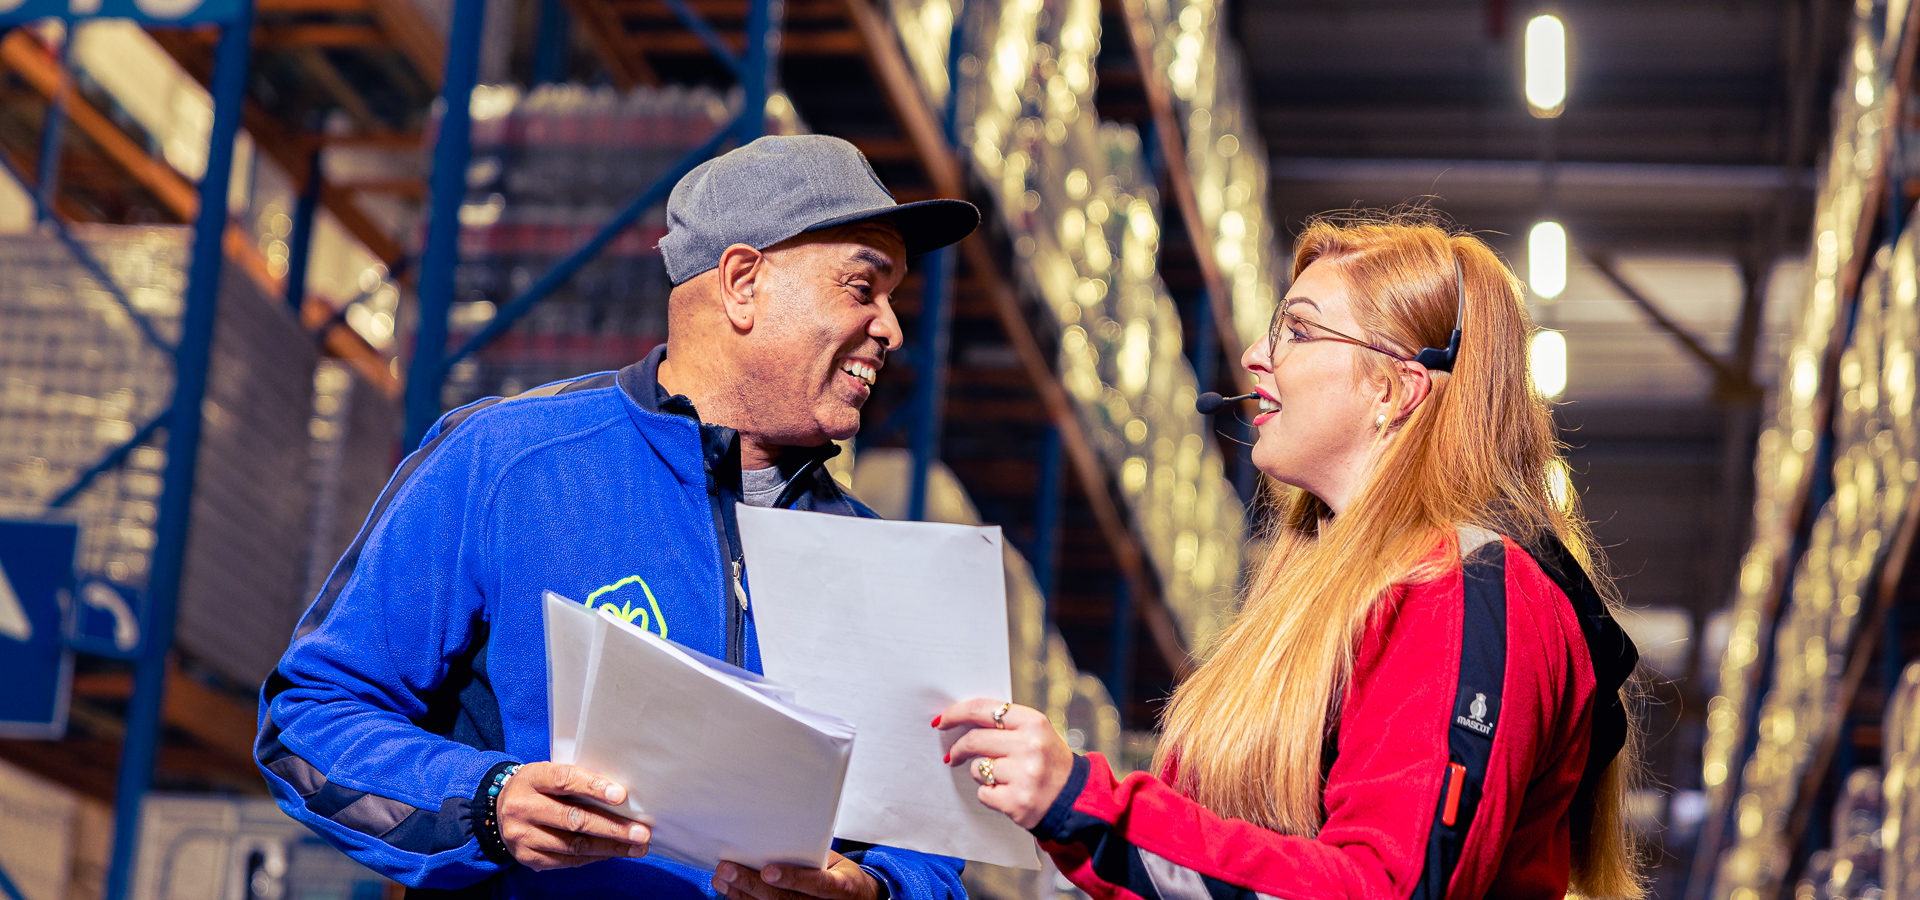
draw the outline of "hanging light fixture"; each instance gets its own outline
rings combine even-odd
[[[1545,300],[1556,299],[1566,288],[1568,243],[1565,230],[1559,223],[1550,220],[1537,223],[1530,231],[1528,243],[1528,273],[1530,285],[1536,295]]]
[[[1557,399],[1565,390],[1568,378],[1567,344],[1564,335],[1560,332],[1542,328],[1534,334],[1529,347],[1529,370],[1534,387],[1544,398]]]
[[[1534,18],[1528,23],[1525,34],[1525,94],[1533,115],[1542,118],[1555,118],[1563,111],[1567,86],[1566,41],[1565,27],[1556,16],[1542,15]]]

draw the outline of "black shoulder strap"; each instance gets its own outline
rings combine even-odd
[[[1568,548],[1551,534],[1541,535],[1527,551],[1569,600],[1579,619],[1596,682],[1588,758],[1571,809],[1576,841],[1584,839],[1600,777],[1625,744],[1629,729],[1628,718],[1618,692],[1637,667],[1638,651],[1630,638],[1611,616],[1595,585]]]
[[[1461,651],[1452,720],[1448,732],[1449,761],[1427,846],[1424,870],[1411,895],[1414,900],[1440,900],[1445,897],[1475,816],[1491,758],[1496,725],[1501,711],[1506,658],[1505,545],[1497,534],[1471,526],[1459,527],[1464,599]]]

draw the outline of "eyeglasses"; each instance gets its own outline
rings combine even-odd
[[[1280,346],[1283,326],[1288,333],[1289,343],[1302,343],[1318,340],[1330,340],[1355,345],[1378,352],[1400,361],[1412,361],[1410,358],[1360,339],[1352,337],[1323,325],[1287,312],[1284,307],[1276,311],[1269,328],[1269,347],[1271,352]],[[1325,333],[1319,336],[1314,335],[1315,330]]]
[[[1456,321],[1446,348],[1427,347],[1408,357],[1304,319],[1287,312],[1285,300],[1276,310],[1268,330],[1270,354],[1276,353],[1280,343],[1282,323],[1286,323],[1294,343],[1321,339],[1332,340],[1367,348],[1404,362],[1414,362],[1429,370],[1451,372],[1458,356],[1466,308],[1463,266],[1458,254],[1454,252],[1457,294]],[[1326,333],[1327,337],[1316,338],[1309,329],[1316,329]]]

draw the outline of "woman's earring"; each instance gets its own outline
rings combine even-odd
[[[1387,417],[1384,413],[1377,416],[1374,425],[1375,430],[1383,429],[1387,421]]]

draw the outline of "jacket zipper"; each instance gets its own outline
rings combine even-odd
[[[735,516],[728,504],[737,502],[738,498],[725,496],[726,492],[720,488],[715,473],[709,471],[710,495],[714,500],[714,512],[728,556],[728,570],[723,574],[729,582],[730,595],[722,597],[727,613],[726,661],[737,666],[744,666],[745,626],[750,604],[749,596],[744,586],[744,559]],[[811,459],[802,465],[789,480],[789,487],[781,493],[776,506],[789,509],[806,490],[794,490],[794,486],[811,477],[821,460]]]

